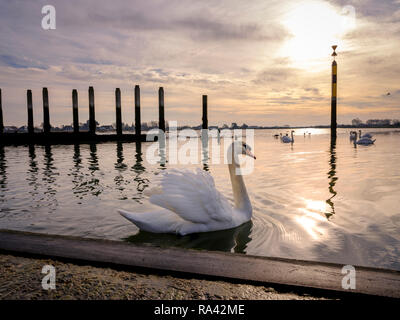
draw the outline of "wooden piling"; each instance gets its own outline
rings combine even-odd
[[[202,124],[202,129],[208,129],[208,124],[207,107],[207,95],[203,95],[202,98],[203,107]]]
[[[79,133],[79,121],[78,102],[78,94],[76,89],[73,89],[72,94],[72,98],[73,116],[73,129],[74,133]]]
[[[43,88],[42,92],[43,102],[43,129],[44,133],[49,133],[51,128],[50,123],[49,107],[48,90],[47,88]]]
[[[122,135],[122,125],[121,106],[121,95],[120,88],[116,88],[115,92],[116,106],[116,127],[117,135]]]
[[[159,90],[159,129],[165,132],[165,125],[164,108],[164,91],[163,87],[160,87]]]
[[[140,136],[141,134],[141,126],[140,107],[140,90],[139,85],[136,85],[135,88],[135,132],[137,136]]]
[[[0,88],[0,133],[1,135],[4,131],[3,113],[2,112],[2,93]]]
[[[95,133],[96,129],[95,111],[94,96],[94,90],[92,86],[90,87],[89,88],[89,132],[93,134]]]
[[[33,134],[34,132],[33,113],[32,95],[32,91],[31,90],[27,90],[27,104],[28,122],[28,133]]]

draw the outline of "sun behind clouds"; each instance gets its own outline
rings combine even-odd
[[[340,49],[346,46],[342,36],[355,27],[355,12],[353,7],[349,6],[338,9],[325,2],[317,1],[303,1],[292,6],[284,17],[282,23],[288,30],[291,36],[282,47],[282,56],[288,56],[298,67],[303,68],[315,67],[323,60],[331,54],[331,45],[338,45]]]

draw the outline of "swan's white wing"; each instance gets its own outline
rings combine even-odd
[[[151,195],[150,202],[163,208],[170,210],[174,212],[183,219],[195,223],[209,223],[213,221],[230,221],[232,217],[232,208],[226,199],[215,187],[214,181],[212,177],[209,173],[199,169],[195,172],[188,170],[183,170],[171,169],[163,172],[161,179],[161,184],[162,192]]]

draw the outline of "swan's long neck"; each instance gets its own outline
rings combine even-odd
[[[240,170],[239,164],[238,166],[233,159],[232,164],[228,164],[234,199],[235,204],[235,208],[241,211],[246,214],[248,218],[251,218],[252,212],[252,207],[247,192],[242,175],[236,174],[236,170]]]

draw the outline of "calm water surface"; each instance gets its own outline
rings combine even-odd
[[[340,129],[336,144],[332,144],[327,130],[312,130],[312,135],[303,136],[303,130],[296,131],[294,145],[283,144],[272,136],[277,130],[256,130],[254,150],[257,157],[254,172],[244,178],[253,206],[253,220],[235,229],[181,237],[173,235],[160,235],[141,232],[116,212],[117,208],[143,212],[153,209],[146,196],[146,189],[153,187],[157,173],[172,165],[148,164],[145,155],[151,143],[118,143],[42,146],[0,147],[0,228],[55,234],[70,235],[201,249],[230,251],[263,256],[272,256],[389,268],[400,270],[400,132],[382,129],[374,129],[376,141],[374,146],[355,146],[349,142],[348,130]],[[201,167],[209,170],[215,180],[217,187],[229,200],[233,201],[227,165],[209,163],[205,165],[190,165],[185,167]],[[207,158],[207,154],[199,150],[199,159]]]

